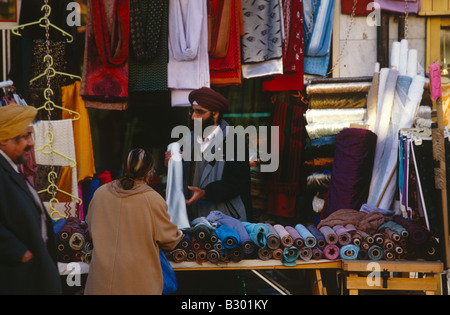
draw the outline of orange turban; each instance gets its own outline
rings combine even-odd
[[[0,141],[2,141],[15,138],[25,131],[29,125],[33,122],[37,114],[37,109],[32,106],[27,106],[19,105],[15,103],[9,103],[11,104],[1,107],[0,108]]]

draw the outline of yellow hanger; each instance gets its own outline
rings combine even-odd
[[[31,85],[34,81],[44,76],[53,77],[57,74],[60,75],[68,76],[72,79],[76,78],[77,79],[81,80],[82,78],[79,76],[63,72],[57,71],[52,67],[53,65],[53,57],[50,55],[45,55],[43,59],[44,63],[45,61],[46,63],[48,58],[50,63],[49,65],[46,69],[45,71],[29,81]]]
[[[18,30],[23,30],[25,27],[34,25],[39,24],[39,26],[46,28],[46,27],[50,26],[56,29],[60,32],[61,32],[63,36],[69,37],[65,40],[69,43],[73,42],[73,36],[51,23],[48,17],[49,17],[51,10],[51,9],[50,5],[46,4],[45,4],[41,7],[41,11],[42,11],[46,10],[44,17],[41,18],[37,21],[32,22],[20,25],[17,26],[11,29],[11,31],[14,35],[21,36],[21,35]]]
[[[72,167],[72,168],[76,166],[77,164],[75,160],[53,149],[52,145],[54,136],[52,132],[51,131],[47,131],[44,135],[44,137],[50,136],[50,138],[48,142],[41,147],[42,148],[35,149],[35,152],[42,151],[43,154],[50,154],[54,153],[59,155],[63,157],[69,161],[73,163],[74,164],[69,166]],[[43,151],[48,148],[51,151]]]
[[[53,108],[57,108],[63,110],[64,110],[74,115],[75,115],[75,117],[71,119],[74,121],[79,120],[81,116],[78,112],[56,105],[49,97],[48,94],[49,92],[52,96],[54,94],[53,90],[50,88],[46,88],[44,91],[44,97],[47,101],[44,104],[44,105],[36,109],[39,110],[44,109],[48,111],[51,111],[55,109]]]

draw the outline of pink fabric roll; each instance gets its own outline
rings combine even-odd
[[[337,259],[339,256],[339,250],[338,246],[331,244],[327,245],[326,245],[323,251],[323,253],[326,259],[333,260]]]

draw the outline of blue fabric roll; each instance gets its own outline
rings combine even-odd
[[[290,246],[292,247],[285,247],[283,250],[283,255],[281,261],[285,266],[295,266],[296,264],[296,260],[299,258],[300,252],[298,248],[294,246]]]
[[[225,225],[220,225],[222,226],[218,227],[215,231],[221,242],[223,247],[227,249],[231,249],[236,248],[239,244],[240,240],[239,235],[236,230],[233,229]]]
[[[359,251],[359,247],[353,244],[347,244],[349,245],[342,246],[340,249],[340,255],[342,259],[347,259],[352,260],[357,259]]]
[[[205,218],[213,224],[218,223],[221,225],[225,225],[235,230],[239,235],[240,242],[239,243],[242,249],[243,253],[250,254],[254,251],[255,247],[253,242],[249,234],[242,223],[242,222],[217,210],[209,212],[211,213]]]
[[[316,246],[317,242],[317,241],[315,237],[305,226],[301,224],[297,224],[295,227],[295,228],[303,239],[306,247],[312,248]]]
[[[368,251],[368,255],[370,260],[376,260],[374,261],[380,260],[382,259],[384,255],[384,251],[380,246],[376,245],[372,245],[369,249]]]
[[[252,240],[258,247],[263,248],[266,246],[267,242],[267,235],[269,231],[268,227],[264,224],[260,223],[256,223],[242,222],[243,225]]]

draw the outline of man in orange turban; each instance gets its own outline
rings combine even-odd
[[[62,293],[61,282],[56,264],[56,246],[52,223],[37,193],[27,179],[19,173],[19,165],[27,161],[34,146],[31,124],[37,115],[37,110],[33,107],[20,105],[13,103],[0,108],[0,247],[0,294],[58,294]]]

